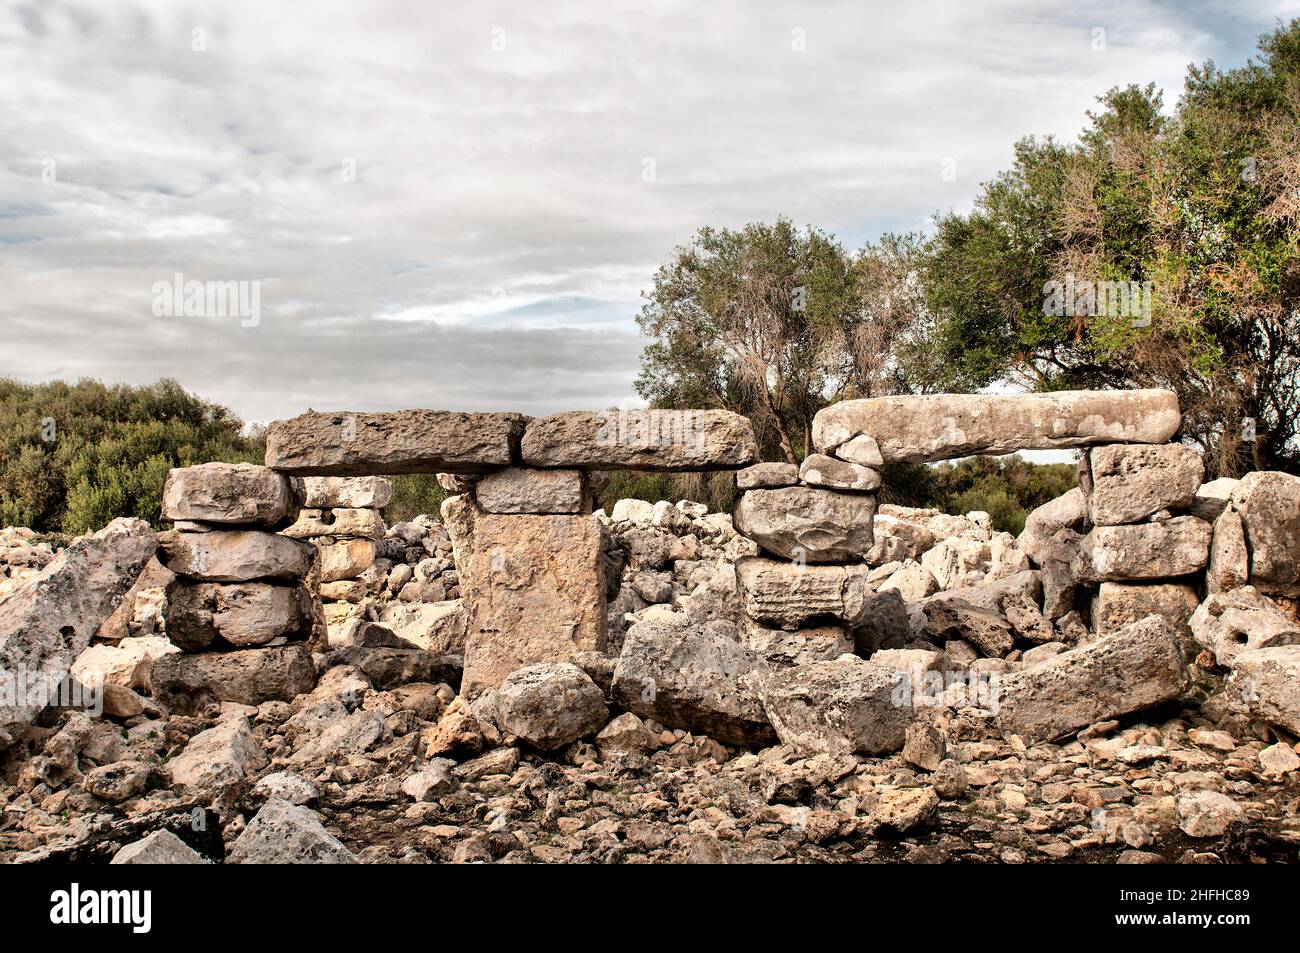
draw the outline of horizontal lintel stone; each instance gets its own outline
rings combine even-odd
[[[310,412],[288,420],[272,422],[267,433],[266,466],[296,476],[359,476],[416,473],[485,473],[515,462],[519,444],[528,417],[517,413],[471,413],[417,409],[383,413],[344,412],[330,413]]]
[[[652,410],[574,411],[530,421],[522,439],[523,464],[534,467],[573,467],[587,469],[628,469],[666,472],[738,469],[758,461],[758,450],[750,420],[726,410],[656,409]]]
[[[863,433],[876,439],[883,462],[930,462],[976,454],[1003,454],[1022,450],[1078,447],[1101,443],[1165,444],[1179,428],[1181,420],[1177,396],[1168,390],[1146,389],[1015,394],[944,394],[882,397],[845,401],[820,410],[813,421],[813,440],[818,452],[831,454]]]

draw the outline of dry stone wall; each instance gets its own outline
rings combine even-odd
[[[1246,812],[1285,829],[1295,806],[1277,795],[1300,768],[1293,739],[1300,730],[1300,478],[1272,472],[1204,484],[1199,455],[1175,442],[1178,406],[1170,393],[1151,391],[1030,396],[948,395],[850,402],[825,409],[815,426],[819,448],[799,466],[759,462],[748,421],[720,412],[567,413],[537,421],[513,414],[313,414],[272,426],[267,467],[207,465],[171,473],[155,563],[119,601],[156,543],[144,524],[119,524],[56,555],[16,530],[4,534],[0,662],[106,686],[103,714],[0,704],[5,804],[23,806],[22,827],[0,828],[23,860],[95,850],[74,818],[120,808],[131,819],[197,802],[245,815],[226,860],[273,860],[292,842],[336,858],[534,859],[648,857],[876,858],[874,832],[943,829],[942,842],[979,843],[992,816],[1009,839],[1001,860],[1126,844],[1135,857],[1175,826],[1179,838],[1220,839],[1229,851]],[[994,531],[987,513],[955,515],[878,503],[885,463],[1063,445],[1080,449],[1080,486],[1032,513],[1019,537]],[[691,502],[621,500],[607,513],[592,507],[605,467],[667,471],[734,470],[740,495],[732,515]],[[451,494],[441,514],[387,527],[382,514],[392,490],[382,473],[431,470]],[[157,837],[118,853],[125,864],[160,854],[197,863],[189,846]],[[610,800],[639,777],[646,787],[628,802]],[[70,808],[75,821],[61,847],[53,833]],[[700,839],[701,803],[720,834]],[[947,837],[968,808],[971,827]]]
[[[163,510],[176,527],[160,537],[159,560],[175,577],[166,590],[166,631],[174,650],[153,662],[153,694],[181,709],[236,696],[229,686],[266,685],[242,702],[291,697],[315,684],[311,653],[339,652],[368,676],[395,685],[419,672],[450,672],[468,713],[485,725],[496,721],[501,686],[518,672],[528,698],[549,678],[572,682],[571,663],[605,691],[606,701],[653,723],[753,746],[776,740],[808,752],[876,754],[901,747],[910,725],[930,722],[930,707],[979,709],[992,723],[1045,740],[1195,691],[1220,698],[1224,669],[1243,657],[1261,671],[1288,671],[1299,642],[1294,601],[1300,594],[1300,479],[1277,473],[1204,484],[1200,455],[1176,442],[1178,402],[1166,391],[935,396],[850,401],[823,409],[813,425],[818,449],[799,466],[760,462],[749,421],[722,411],[575,412],[536,420],[517,415],[406,411],[390,414],[310,414],[271,426],[265,467],[213,464],[172,471]],[[1080,447],[1080,487],[1032,513],[1019,539],[992,530],[986,514],[951,515],[877,503],[885,463],[1047,447]],[[731,468],[741,491],[731,517],[690,503],[622,501],[609,514],[592,510],[599,472],[613,466],[666,472]],[[450,492],[440,516],[387,528],[381,511],[392,495],[389,473],[433,469]],[[1273,699],[1222,706],[1245,719],[1286,705]],[[1198,654],[1205,664],[1193,690],[1184,674]]]
[[[290,699],[315,685],[310,649],[324,646],[325,628],[319,593],[320,556],[312,545],[275,532],[296,520],[300,504],[287,477],[263,466],[215,463],[172,470],[165,485],[162,515],[175,526],[159,538],[159,561],[176,576],[166,589],[165,626],[170,642],[183,651],[159,658],[150,669],[153,697],[175,711],[195,711],[210,702],[236,697],[247,704]]]

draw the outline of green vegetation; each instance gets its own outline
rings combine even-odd
[[[1184,414],[1184,435],[1205,453],[1209,475],[1236,475],[1256,468],[1300,470],[1300,140],[1300,26],[1300,19],[1260,39],[1261,55],[1243,68],[1224,71],[1210,63],[1189,68],[1182,96],[1170,116],[1156,87],[1132,85],[1107,92],[1076,145],[1029,138],[1017,144],[1014,166],[984,186],[971,215],[942,215],[924,258],[928,347],[943,388],[972,389],[1009,379],[1039,390],[1079,387],[1162,386],[1177,391]],[[1149,283],[1149,307],[1141,314],[1095,303],[1072,309],[1050,289],[1098,282]],[[1259,440],[1242,440],[1243,420],[1254,420]]]
[[[419,515],[429,514],[438,518],[442,501],[449,495],[438,483],[435,474],[411,474],[392,477],[393,493],[391,500],[384,510],[385,521],[390,526],[400,522],[408,521]]]
[[[850,254],[831,235],[782,220],[735,230],[703,228],[657,272],[638,321],[652,342],[645,351],[637,391],[655,407],[725,407],[753,418],[764,458],[796,461],[809,452],[808,426],[817,409],[837,400],[896,393],[969,392],[1008,382],[1029,389],[1167,387],[1178,393],[1184,415],[1182,437],[1203,451],[1210,479],[1264,468],[1300,472],[1300,156],[1300,19],[1260,39],[1260,55],[1239,70],[1193,65],[1171,115],[1153,85],[1132,85],[1107,92],[1075,144],[1027,137],[1016,145],[1013,167],[982,187],[970,214],[938,214],[934,235],[889,236]],[[1099,288],[1141,295],[1113,300]]]
[[[988,511],[996,530],[1019,534],[1030,511],[1072,489],[1077,483],[1077,470],[1073,464],[1034,464],[1014,455],[1003,457],[974,457],[926,468],[931,476],[931,483],[919,504],[956,514],[978,511]]]
[[[135,516],[158,524],[162,490],[169,468],[208,462],[263,462],[264,434],[246,425],[228,409],[188,393],[173,379],[142,387],[109,386],[90,380],[35,385],[0,379],[0,525],[29,526],[37,531],[73,534],[99,529],[118,516]],[[391,524],[425,513],[437,514],[445,494],[432,474],[393,477],[394,495],[385,515]]]
[[[245,433],[243,422],[225,408],[191,395],[170,379],[146,387],[108,386],[95,382],[29,384],[0,379],[0,524],[29,526],[37,530],[77,533],[98,529],[117,516],[136,516],[157,524],[163,486],[169,468],[212,461],[260,462],[264,453],[261,433]]]

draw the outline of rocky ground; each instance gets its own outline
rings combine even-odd
[[[1299,633],[1288,599],[1267,599],[1248,586],[1189,601],[1185,586],[1114,587],[1111,601],[1074,592],[1072,569],[1050,555],[1081,501],[1076,492],[1036,513],[1020,539],[991,531],[986,513],[957,516],[885,506],[877,519],[877,542],[857,573],[865,589],[855,625],[783,624],[782,613],[820,595],[794,592],[726,516],[697,505],[623,501],[599,518],[608,600],[609,651],[516,670],[498,690],[470,699],[460,694],[465,628],[446,531],[429,517],[388,529],[356,603],[331,622],[328,642],[306,650],[211,653],[213,684],[236,672],[248,694],[279,678],[303,685],[279,702],[205,704],[205,685],[176,680],[177,648],[167,640],[165,581],[148,568],[71,670],[107,680],[103,713],[51,707],[0,753],[0,861],[203,862],[935,862],[1022,863],[1287,862],[1300,850],[1300,758],[1293,734],[1293,675],[1238,663],[1255,645],[1291,646]],[[894,668],[925,674],[999,676],[1022,707],[1000,720],[948,690],[896,724],[897,706],[875,675]],[[16,584],[56,566],[54,549],[21,530],[1,536],[5,578]],[[1114,644],[1126,649],[1160,642],[1169,650],[1120,659],[1122,683],[1094,687]],[[801,714],[805,690],[815,712],[836,712],[844,691],[873,713],[868,725]],[[1090,725],[1073,703],[1139,712]],[[1124,695],[1160,687],[1159,701],[1134,706]],[[774,612],[766,625],[745,624],[741,601],[759,613]],[[291,655],[307,672],[274,668]],[[770,591],[749,567],[774,576]],[[642,678],[659,694],[639,696]],[[750,676],[772,689],[751,692]],[[795,672],[819,673],[806,686]]]
[[[1300,758],[1289,745],[1239,740],[1175,710],[1136,722],[1093,726],[1065,745],[1025,745],[1018,737],[992,738],[968,712],[911,734],[902,754],[886,758],[839,755],[798,756],[785,746],[748,751],[621,714],[594,737],[548,754],[481,730],[446,685],[410,684],[382,692],[351,665],[330,667],[311,695],[252,708],[228,704],[193,717],[141,718],[126,728],[71,712],[40,732],[40,755],[26,760],[10,752],[7,781],[0,789],[0,862],[53,860],[108,861],[126,845],[163,829],[179,834],[187,860],[282,860],[309,853],[314,859],[382,863],[469,862],[1118,862],[1241,862],[1293,860],[1300,845]],[[279,823],[249,823],[280,811]]]

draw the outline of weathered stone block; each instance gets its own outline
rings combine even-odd
[[[1188,620],[1199,604],[1199,596],[1192,586],[1181,583],[1134,583],[1102,582],[1092,602],[1092,626],[1099,635],[1108,635],[1150,615],[1157,615],[1164,618],[1176,632],[1185,633]]]
[[[578,652],[606,650],[606,632],[604,563],[600,527],[593,515],[512,515],[483,513],[467,495],[447,499],[442,506],[443,519],[452,538],[467,615],[464,691],[471,698],[497,685],[513,671],[538,662],[565,661]]]
[[[1268,594],[1300,598],[1300,477],[1274,471],[1262,471],[1247,474],[1233,493],[1232,500],[1241,517],[1250,554],[1250,584]]]
[[[312,618],[311,598],[304,587],[284,586],[261,582],[224,584],[210,583],[193,583],[177,580],[167,587],[166,626],[170,640],[186,651],[202,651],[221,640],[235,647],[261,646],[277,639],[306,639],[311,632]]]
[[[314,508],[359,508],[380,509],[387,505],[392,495],[392,482],[381,476],[363,476],[359,477],[308,477],[294,478],[295,485],[300,485],[300,495],[304,506]]]
[[[778,462],[761,462],[738,471],[735,476],[737,487],[742,490],[778,488],[796,485],[799,481],[799,467],[794,464]]]
[[[169,473],[164,487],[161,508],[162,519],[174,521],[194,521],[206,523],[275,526],[287,520],[295,503],[287,478],[271,470],[252,464],[209,463],[196,466],[172,469]]]
[[[864,566],[808,565],[803,566],[757,557],[741,559],[735,566],[743,613],[751,620],[792,630],[800,628],[810,621],[831,619],[850,624],[860,621],[867,593],[865,580],[869,570]]]
[[[737,530],[777,556],[809,562],[844,562],[862,559],[871,549],[874,541],[873,531],[876,497],[870,494],[841,492],[805,486],[778,489],[750,490],[742,494],[736,506],[734,520]]]
[[[1204,465],[1199,453],[1191,447],[1170,443],[1162,446],[1115,445],[1092,448],[1088,454],[1092,486],[1088,501],[1091,520],[1095,525],[1113,525],[1135,523],[1162,510],[1185,510],[1193,504],[1204,474]]]
[[[1250,564],[1250,555],[1245,536],[1244,524],[1239,513],[1230,508],[1225,508],[1214,521],[1209,560],[1206,573],[1206,589],[1212,593],[1227,591],[1245,586],[1249,580]]]
[[[1162,618],[1152,615],[1085,646],[1061,653],[1041,664],[1000,678],[995,724],[1000,730],[1022,734],[1029,740],[1050,740],[1063,737],[1090,725],[1178,698],[1187,684],[1186,664],[1179,649],[1177,632]]]
[[[314,557],[312,546],[275,533],[252,530],[216,530],[208,532],[180,532],[173,530],[159,535],[159,559],[172,573],[187,579],[210,582],[241,582],[257,580],[297,581],[305,576]]]
[[[177,714],[199,714],[206,705],[226,701],[255,706],[267,701],[292,701],[295,696],[310,692],[317,682],[308,647],[301,643],[280,647],[247,649],[233,652],[182,653],[164,656],[154,660],[149,674],[155,700]]]
[[[1237,657],[1244,652],[1276,646],[1300,644],[1300,625],[1281,611],[1266,597],[1253,587],[1245,586],[1227,592],[1213,593],[1191,614],[1189,621],[1190,632],[1198,647],[1207,649],[1213,653],[1216,663],[1223,666],[1233,665]]]
[[[311,539],[330,536],[381,539],[385,536],[385,523],[379,510],[360,508],[302,508],[296,521],[281,531],[283,535],[297,539]]]
[[[513,672],[501,683],[495,694],[495,708],[498,726],[542,750],[555,750],[600,730],[608,720],[608,711],[602,692],[585,672],[571,663],[543,662]]]
[[[915,712],[904,693],[898,692],[899,678],[891,668],[849,655],[837,659],[776,671],[768,681],[764,693],[764,708],[782,743],[805,755],[824,754],[887,754],[903,748],[907,726],[914,720]]]
[[[1300,735],[1300,645],[1285,645],[1243,651],[1233,659],[1233,672],[1223,689],[1231,710],[1260,722],[1283,728],[1293,736]]]
[[[467,413],[418,409],[386,413],[339,412],[335,413],[309,412],[290,420],[273,422],[268,428],[265,463],[276,470],[300,476],[358,476],[415,473],[479,473],[510,465],[515,460],[526,417],[515,413]]]
[[[929,462],[976,454],[1002,454],[1020,450],[1074,447],[1100,443],[1166,443],[1178,429],[1181,419],[1176,395],[1165,390],[1135,390],[1127,391],[1066,391],[1038,394],[947,394],[872,398],[838,403],[819,411],[813,421],[813,440],[818,452],[830,454],[859,435],[868,434],[876,440],[884,462]]]
[[[157,546],[156,535],[143,520],[119,518],[100,531],[72,542],[39,572],[26,579],[5,598],[0,608],[0,688],[4,696],[0,703],[0,748],[6,745],[4,728],[9,725],[27,726],[45,706],[41,699],[49,700],[46,690],[53,692],[149,561]]]
[[[320,579],[322,583],[360,577],[374,563],[377,553],[376,541],[369,539],[348,539],[320,546]]]
[[[575,467],[587,469],[628,469],[658,471],[690,471],[743,468],[757,461],[759,454],[749,419],[725,410],[641,410],[631,411],[568,412],[529,422],[522,441],[522,462],[531,467]]]
[[[763,686],[771,671],[758,654],[718,631],[716,622],[700,625],[685,619],[639,622],[628,630],[613,677],[612,694],[618,706],[671,727],[705,734],[724,743],[762,746],[776,739],[761,702]]]
[[[508,468],[485,476],[476,483],[474,494],[480,508],[489,513],[510,514],[578,514],[591,510],[582,471],[573,469]]]
[[[808,485],[848,491],[870,492],[879,488],[881,484],[881,474],[879,470],[835,458],[822,454],[813,454],[806,457],[800,467],[799,474],[802,482]]]
[[[1201,570],[1207,564],[1212,533],[1210,524],[1190,515],[1156,522],[1130,525],[1094,527],[1083,540],[1082,569],[1093,581],[1120,581],[1154,579],[1187,575]]]

